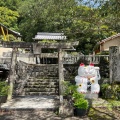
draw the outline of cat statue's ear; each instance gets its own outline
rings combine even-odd
[[[85,64],[83,63],[82,62],[79,66],[78,71],[78,75],[82,77],[84,76],[84,78],[86,74],[85,73]]]

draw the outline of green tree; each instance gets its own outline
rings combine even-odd
[[[66,34],[69,41],[79,41],[79,45],[77,48],[78,51],[82,51],[84,54],[88,54],[92,52],[94,47],[97,42],[101,40],[114,34],[115,34],[116,30],[107,21],[109,21],[109,16],[112,15],[113,17],[113,14],[109,14],[109,13],[105,7],[104,6],[108,3],[104,0],[85,0],[87,1],[81,0],[76,1],[74,0],[56,0],[58,1],[52,0],[28,0],[30,1],[26,1],[22,2],[19,8],[20,17],[19,21],[19,27],[25,41],[32,41],[32,39],[38,31],[41,32],[63,32]],[[103,13],[107,12],[107,14],[106,15]]]
[[[19,16],[18,12],[17,11],[13,11],[5,7],[0,7],[0,15],[1,15],[0,19],[0,23],[1,23],[10,28],[14,30],[18,30],[17,24],[17,20]]]
[[[19,5],[19,2],[22,0],[1,0],[0,3],[0,7],[6,7],[12,10],[17,11],[17,9]]]
[[[25,1],[20,7],[19,12],[22,18],[20,23],[20,27],[21,31],[24,35],[24,39],[27,41],[31,40],[31,39],[38,31],[45,32],[43,31],[52,32],[65,32],[68,36],[69,34],[71,25],[73,21],[74,17],[74,8],[75,8],[77,3],[73,0],[67,0],[69,1],[61,0],[56,1],[54,0],[37,0],[39,1],[33,0],[29,0],[31,1]]]
[[[105,24],[108,25],[110,30],[112,29],[113,30],[118,33],[120,32],[120,0],[110,0],[106,2],[101,8],[100,15],[101,13],[101,15],[104,19]]]

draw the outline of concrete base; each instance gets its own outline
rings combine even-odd
[[[91,94],[91,92],[89,91],[85,94],[85,98],[90,99],[97,99],[98,98],[98,94],[93,93],[95,94]]]

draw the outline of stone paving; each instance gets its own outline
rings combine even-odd
[[[92,100],[91,105],[91,106],[95,108],[100,107],[106,107],[110,104],[105,100],[100,98],[96,99],[92,99],[91,102]]]
[[[27,97],[19,97],[15,98],[10,101],[1,105],[0,118],[0,120],[88,120],[90,119],[86,116],[83,118],[76,117],[72,116],[67,117],[63,116],[59,116],[58,113],[58,109],[55,109],[59,107],[59,102],[58,96],[29,96]]]
[[[95,120],[93,119],[100,120],[119,120],[120,116],[120,112],[119,108],[118,110],[116,109],[111,111],[106,107],[109,103],[107,101],[100,98],[91,100],[89,102],[91,103],[92,107],[93,108],[89,111],[89,115],[87,117],[87,115],[83,117],[82,118],[73,116],[74,115],[69,116],[59,115],[58,113],[58,109],[55,108],[59,106],[58,97],[56,96],[35,96],[33,97],[18,97],[12,100],[7,102],[7,103],[2,104],[0,111],[0,120]]]
[[[12,109],[10,110],[17,109],[15,110],[20,109],[53,109],[59,106],[59,102],[57,101],[59,101],[58,96],[30,96],[26,97],[18,97],[6,102],[7,103],[2,104],[1,107],[3,109]]]
[[[85,117],[81,118],[72,116],[70,117],[66,117],[60,116],[55,113],[51,111],[40,111],[32,110],[34,111],[28,110],[30,111],[25,110],[27,111],[13,111],[9,113],[4,113],[0,115],[0,120],[89,120],[89,118]]]

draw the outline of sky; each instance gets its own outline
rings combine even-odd
[[[99,7],[100,4],[97,2],[95,1],[97,0],[80,0],[82,1],[83,1],[83,4],[87,3],[86,6],[95,7]],[[107,1],[109,0],[101,0],[101,5],[102,4]],[[80,1],[78,0],[76,0],[78,1]],[[100,1],[100,0],[99,0],[99,1]]]

